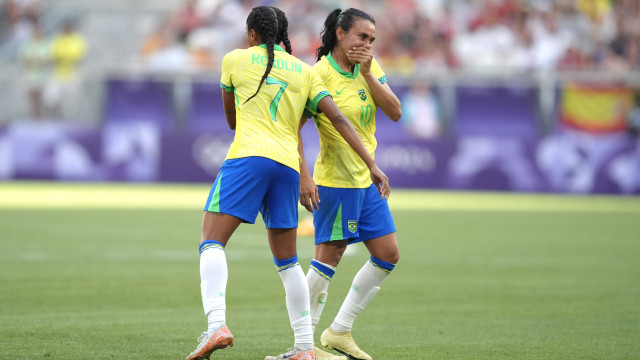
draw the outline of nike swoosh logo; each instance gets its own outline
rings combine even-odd
[[[336,95],[340,95],[346,88],[347,87],[343,88],[342,90],[338,91],[336,91]]]

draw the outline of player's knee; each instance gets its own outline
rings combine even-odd
[[[387,252],[383,254],[373,255],[374,257],[383,261],[394,265],[398,263],[399,259],[399,252],[395,251],[393,252]]]
[[[382,260],[383,260],[394,265],[398,263],[400,255],[399,254],[399,250],[397,246],[391,246],[393,247],[386,248],[383,255]]]
[[[338,266],[342,258],[346,248],[334,248],[333,251],[329,252],[330,253],[325,253],[325,259],[327,263],[333,266]]]
[[[384,260],[386,261],[393,264],[397,264],[399,261],[400,256],[398,250],[395,251],[389,254],[388,260]]]
[[[347,247],[347,240],[337,241],[328,242],[317,245],[314,258],[322,263],[334,266],[338,265]]]
[[[381,249],[377,252],[378,254],[380,259],[392,264],[397,264],[399,260],[400,256],[399,254],[399,250],[397,246],[390,246],[392,247],[388,247]]]

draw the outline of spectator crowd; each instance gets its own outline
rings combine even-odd
[[[417,73],[456,70],[503,72],[507,71],[525,74],[559,70],[584,70],[614,72],[640,72],[640,0],[334,0],[176,0],[172,10],[156,11],[151,14],[141,14],[141,18],[151,19],[152,26],[131,28],[130,38],[111,41],[130,41],[139,45],[135,54],[119,54],[119,58],[140,63],[149,71],[170,72],[217,72],[224,54],[234,49],[246,47],[244,19],[253,7],[259,5],[274,5],[285,11],[289,20],[289,33],[295,55],[312,65],[316,60],[316,52],[323,23],[328,13],[335,8],[355,7],[370,13],[376,18],[376,38],[374,50],[385,71],[410,76]],[[99,62],[103,59],[89,56],[89,46],[82,32],[86,11],[60,20],[44,31],[42,18],[46,16],[45,8],[57,5],[41,0],[5,0],[0,9],[0,61],[15,60],[20,63],[32,118],[74,116],[73,101],[66,101],[77,91],[80,78],[79,65],[83,62]],[[425,108],[437,110],[434,105],[423,104]],[[426,128],[418,131],[431,132]]]
[[[283,9],[289,18],[290,32],[295,55],[310,63],[315,62],[315,51],[319,44],[319,33],[326,16],[335,7],[357,7],[370,13],[376,18],[377,38],[374,49],[386,69],[411,74],[417,71],[453,69],[481,69],[496,70],[511,69],[524,72],[556,70],[591,70],[636,71],[640,68],[640,0],[355,0],[335,1],[313,0],[176,0],[176,6],[172,13],[156,16],[156,26],[133,35],[127,40],[141,42],[139,56],[153,70],[206,70],[218,68],[223,55],[233,49],[246,46],[244,21],[251,8],[258,5],[274,5]],[[16,53],[37,31],[42,4],[40,0],[6,0],[4,4],[2,17],[8,25],[2,31],[12,33],[1,37],[17,44]]]
[[[315,62],[315,51],[318,46],[319,33],[326,15],[336,7],[356,7],[371,13],[376,19],[377,38],[374,48],[385,69],[410,74],[420,71],[438,71],[448,69],[497,70],[507,69],[522,72],[535,72],[555,70],[585,70],[638,71],[640,67],[640,0],[634,0],[423,0],[313,1],[279,0],[187,0],[180,9],[161,21],[156,31],[145,40],[142,54],[153,67],[169,67],[180,63],[175,60],[191,58],[189,65],[199,68],[216,68],[224,54],[232,49],[245,46],[243,20],[254,5],[276,5],[287,13],[290,24],[290,33],[295,55],[310,63]]]
[[[87,45],[83,36],[76,31],[75,20],[69,19],[62,21],[56,33],[51,36],[46,36],[41,25],[41,12],[42,4],[40,0],[7,0],[4,4],[4,17],[7,21],[6,47],[10,49],[15,49],[15,57],[20,63],[22,69],[24,89],[28,97],[30,117],[36,119],[47,117],[51,118],[74,117],[76,112],[80,78],[78,65],[86,57]]]

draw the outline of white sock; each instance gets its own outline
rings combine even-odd
[[[327,291],[336,269],[335,267],[318,261],[314,259],[311,262],[309,270],[306,277],[309,288],[310,307],[312,322],[312,331],[314,331],[318,323],[325,305],[328,293]]]
[[[298,262],[297,256],[291,258],[282,260],[274,259],[285,289],[286,299],[286,303],[292,329],[294,333],[295,342],[295,346],[298,350],[305,351],[313,349],[313,333],[311,329],[311,319],[309,307],[309,297],[308,286],[303,272]]]
[[[365,309],[369,302],[373,299],[380,289],[381,284],[395,265],[371,257],[364,265],[354,278],[351,288],[342,305],[331,326],[332,329],[337,332],[350,332],[355,319],[361,311]]]
[[[200,264],[201,292],[204,312],[208,319],[208,332],[214,332],[225,324],[225,317],[226,309],[225,294],[228,276],[227,263],[223,245],[216,241],[209,240],[204,242],[200,246]]]

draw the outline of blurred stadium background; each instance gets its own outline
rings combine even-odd
[[[489,0],[485,1],[403,0],[339,1],[176,0],[134,1],[38,0],[4,0],[0,23],[0,179],[45,179],[83,181],[208,182],[216,175],[233,135],[223,120],[218,82],[221,57],[231,49],[244,46],[244,20],[252,7],[263,3],[279,6],[288,14],[294,54],[312,64],[322,22],[331,8],[352,6],[366,9],[376,17],[377,37],[374,49],[405,109],[400,125],[392,123],[381,113],[377,121],[379,144],[377,159],[395,186],[416,188],[500,190],[534,192],[640,194],[640,145],[637,134],[640,123],[640,3],[636,0]],[[305,126],[305,138],[317,136],[312,124]],[[315,159],[314,141],[308,141],[309,162]]]
[[[640,191],[639,89],[640,1],[451,0],[283,1],[195,0],[0,0],[0,315],[0,359],[178,359],[190,352],[205,324],[199,291],[197,242],[200,235],[201,206],[232,139],[221,110],[219,71],[221,58],[228,50],[244,46],[244,19],[253,5],[274,4],[288,13],[294,54],[312,64],[322,22],[332,8],[359,7],[377,17],[375,51],[404,107],[400,125],[379,114],[377,162],[390,177],[394,191],[390,200],[401,248],[401,261],[370,307],[357,320],[353,336],[375,359],[638,359],[640,344],[638,198]],[[241,226],[226,250],[229,262],[228,323],[236,337],[236,347],[213,356],[222,359],[261,359],[289,347],[292,339],[279,278],[274,269],[261,219],[255,226]],[[330,297],[318,328],[329,326],[367,253],[363,246],[351,246],[332,282]],[[303,128],[308,161],[315,161],[318,135],[311,122]],[[306,270],[313,253],[312,237],[300,236],[298,244],[301,265]]]

